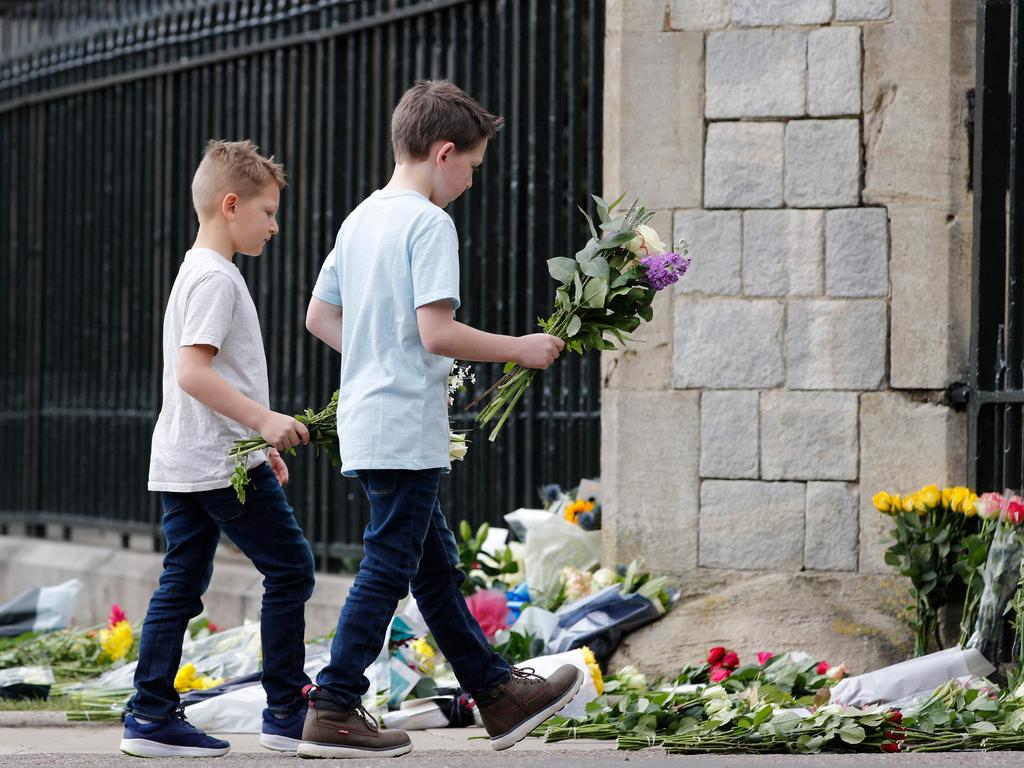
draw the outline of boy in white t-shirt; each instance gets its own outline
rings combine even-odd
[[[540,333],[517,337],[482,332],[453,319],[460,304],[458,239],[453,221],[443,209],[471,186],[489,142],[503,122],[449,81],[420,81],[404,94],[392,117],[392,141],[397,164],[390,182],[361,203],[344,221],[314,288],[307,315],[307,329],[342,354],[338,422],[343,473],[357,476],[370,502],[371,518],[363,536],[364,557],[340,616],[329,663],[317,676],[298,753],[308,757],[398,756],[411,750],[411,741],[402,731],[380,729],[359,703],[369,684],[363,673],[377,655],[397,603],[410,589],[433,635],[459,682],[474,697],[494,749],[507,749],[568,703],[579,689],[584,675],[570,664],[546,678],[512,667],[492,650],[458,588],[466,576],[459,570],[456,544],[438,502],[439,477],[450,468],[446,380],[453,359],[502,362],[512,360],[530,368],[547,368],[565,344],[554,336]]]
[[[160,493],[167,550],[159,586],[151,600],[143,626],[134,684],[137,692],[127,706],[121,751],[138,756],[219,756],[229,752],[229,743],[206,735],[186,722],[174,684],[188,621],[202,611],[202,598],[212,575],[214,555],[222,530],[252,561],[265,578],[261,620],[263,663],[262,683],[268,697],[260,743],[273,750],[296,751],[305,714],[304,607],[315,584],[312,553],[281,488],[288,474],[278,452],[309,441],[307,428],[292,417],[269,410],[267,365],[257,312],[247,287],[233,259],[236,252],[257,257],[278,229],[276,218],[281,189],[287,186],[282,166],[261,154],[251,142],[210,141],[193,179],[191,193],[200,224],[196,241],[185,257],[170,293],[163,326],[163,404],[153,435],[148,488]],[[234,465],[228,454],[235,440],[250,437],[256,431],[275,448],[248,457],[250,483],[245,505],[239,502],[230,483]]]

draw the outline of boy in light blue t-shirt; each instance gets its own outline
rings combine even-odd
[[[568,664],[546,679],[514,668],[493,652],[458,588],[466,576],[459,570],[456,542],[446,523],[437,499],[440,474],[450,469],[447,379],[453,358],[470,361],[515,362],[531,368],[547,368],[565,346],[560,339],[543,333],[516,337],[481,332],[453,319],[460,304],[458,242],[455,226],[443,208],[472,186],[472,178],[501,122],[449,81],[421,81],[404,94],[393,114],[391,135],[397,164],[390,182],[359,205],[346,219],[318,278],[307,314],[307,329],[342,355],[338,426],[343,474],[357,476],[371,504],[371,520],[364,532],[364,558],[340,616],[329,664],[317,675],[298,754],[313,757],[395,756],[411,751],[409,737],[399,730],[381,731],[359,703],[369,684],[363,673],[379,653],[397,602],[411,590],[433,635],[459,681],[474,698],[495,749],[509,748],[570,701],[582,684],[583,673]]]

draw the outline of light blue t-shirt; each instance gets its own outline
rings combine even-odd
[[[350,213],[341,226],[334,247],[322,267],[312,294],[318,299],[342,307],[343,338],[338,413],[338,431],[343,474],[350,475],[365,469],[450,469],[447,379],[453,360],[427,352],[420,338],[416,308],[443,299],[451,300],[453,312],[459,307],[459,267],[457,231],[449,215],[415,190],[377,191]]]

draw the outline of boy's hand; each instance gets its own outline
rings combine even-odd
[[[520,351],[514,362],[531,369],[546,369],[559,355],[566,343],[556,336],[544,333],[538,333],[519,337]]]
[[[309,432],[305,425],[290,416],[272,411],[269,411],[260,424],[258,430],[261,436],[275,448],[279,451],[290,449],[301,442],[307,446],[309,442]]]
[[[280,485],[283,486],[287,484],[289,479],[289,471],[285,462],[276,448],[271,448],[268,452],[268,457],[271,468],[275,475]]]

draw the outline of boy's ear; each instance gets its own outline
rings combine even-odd
[[[435,161],[438,167],[442,169],[444,168],[448,160],[455,151],[455,146],[453,142],[448,141],[440,144],[435,154]]]
[[[221,205],[221,212],[227,220],[232,220],[235,218],[238,199],[237,193],[229,193],[224,196]]]

